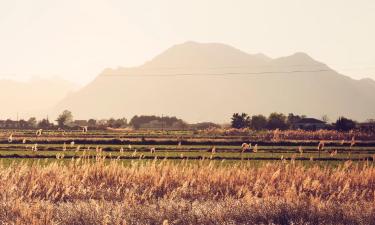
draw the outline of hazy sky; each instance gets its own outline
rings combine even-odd
[[[340,71],[355,78],[368,77],[375,78],[375,0],[299,0],[187,0],[183,1],[175,0],[110,0],[106,1],[84,0],[0,0],[0,78],[24,79],[33,76],[51,77],[58,76],[79,83],[85,83],[91,80],[106,67],[132,66],[141,64],[172,45],[190,40],[201,42],[219,42],[229,44],[249,53],[261,52],[273,57],[288,55],[298,51],[302,51]]]

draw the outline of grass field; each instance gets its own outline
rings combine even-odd
[[[62,160],[51,163],[14,163],[9,166],[0,166],[0,219],[3,224],[375,224],[375,168],[368,163],[354,164],[349,161],[334,167],[311,165],[307,167],[299,163],[283,162],[266,163],[256,167],[253,161],[226,164],[218,161],[200,160],[196,163],[185,160],[176,161],[160,160],[137,160],[125,165],[124,161],[100,159],[93,161],[81,158],[67,161]]]
[[[375,224],[375,143],[371,140],[356,140],[355,144],[345,141],[316,139],[271,141],[267,139],[257,140],[242,136],[195,136],[191,133],[174,133],[152,132],[149,137],[145,132],[136,133],[93,131],[87,134],[76,132],[63,135],[49,131],[37,137],[33,131],[5,131],[0,136],[0,224]],[[242,142],[252,143],[252,147],[242,152]],[[318,150],[318,144],[322,140],[326,144]],[[11,133],[13,139],[8,141]]]
[[[186,140],[179,141],[175,138],[171,138],[159,136],[165,140],[152,143],[144,139],[133,141],[117,139],[113,139],[103,142],[103,139],[96,137],[91,139],[82,134],[81,135],[74,138],[67,136],[52,141],[45,137],[29,137],[20,135],[10,143],[7,139],[0,140],[0,158],[14,158],[37,159],[61,157],[68,158],[86,156],[94,156],[99,153],[107,158],[132,159],[153,159],[153,158],[178,160],[179,159],[189,159],[193,160],[206,158],[213,160],[279,160],[283,159],[292,160],[338,161],[352,160],[359,161],[372,161],[375,154],[375,143],[370,142],[362,143],[360,141],[355,145],[342,144],[326,141],[325,147],[318,151],[317,144],[321,140],[315,140],[292,142],[278,142],[256,141],[252,143],[252,147],[242,152],[241,142],[227,140],[226,142],[218,141],[215,138],[197,142],[192,140]],[[150,152],[153,147],[156,152]],[[254,151],[255,144],[257,151]],[[33,148],[37,146],[37,151]]]

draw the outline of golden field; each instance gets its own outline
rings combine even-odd
[[[0,220],[2,224],[375,224],[375,169],[372,162],[353,163],[349,161],[336,167],[319,165],[307,166],[291,161],[267,163],[261,166],[255,166],[248,162],[240,162],[233,164],[203,160],[193,162],[184,160],[177,162],[162,160],[147,161],[135,160],[125,166],[119,160],[104,160],[99,157],[95,162],[81,158],[62,162],[58,160],[49,164],[37,163],[14,163],[0,168]]]

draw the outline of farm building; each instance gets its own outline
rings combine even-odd
[[[295,129],[312,130],[322,129],[327,128],[327,126],[326,122],[313,118],[303,118],[292,124],[292,128]]]

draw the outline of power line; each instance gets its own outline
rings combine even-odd
[[[101,77],[119,76],[123,76],[127,77],[129,76],[138,77],[159,76],[171,77],[176,76],[217,76],[238,75],[251,75],[272,74],[280,74],[301,73],[315,73],[332,71],[333,70],[326,69],[322,69],[320,70],[302,70],[282,71],[272,71],[252,72],[236,72],[216,73],[182,73],[162,74],[158,73],[150,74],[135,74],[117,73],[103,74],[105,75]]]
[[[250,69],[256,68],[285,67],[312,67],[317,66],[321,67],[326,66],[328,66],[322,63],[316,63],[312,64],[291,64],[287,65],[279,64],[256,65],[247,65],[219,66],[192,66],[194,67],[188,66],[179,66],[177,67],[167,66],[151,67],[153,66],[147,67],[142,67],[138,69],[145,70],[164,70],[193,69],[193,70],[198,69],[210,69],[208,70],[215,69],[236,68],[252,68]],[[123,68],[126,69],[126,67]]]
[[[329,66],[325,64],[321,63],[315,63],[313,64],[294,64],[286,65],[280,64],[262,65],[258,65],[252,66],[252,65],[222,66],[196,66],[192,67],[188,66],[170,67],[164,66],[166,67],[149,67],[145,66],[139,67],[134,67],[138,69],[138,70],[145,71],[154,70],[152,71],[159,70],[180,70],[184,69],[195,70],[206,70],[227,69],[225,68],[234,69],[246,69],[267,68],[279,68],[277,69],[283,68],[304,67],[308,68],[315,67],[321,67],[328,68]],[[360,70],[375,69],[375,67],[373,66],[359,66],[355,67],[343,67],[333,68],[333,70]],[[119,67],[119,69],[132,69],[134,68],[123,67]]]

